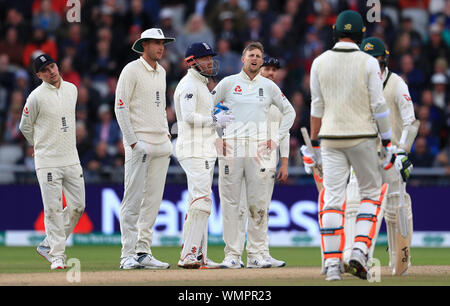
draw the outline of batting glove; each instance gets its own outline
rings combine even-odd
[[[409,159],[405,151],[400,149],[396,151],[395,163],[394,161],[396,169],[400,172],[400,173],[404,182],[406,182],[410,177],[410,175],[413,169],[413,165],[411,161]]]
[[[304,165],[305,171],[308,174],[312,174],[312,168],[318,164],[321,164],[321,160],[320,147],[314,147],[315,152],[311,152],[307,146],[305,145],[304,145],[300,148]]]
[[[395,151],[396,153],[396,147],[392,145],[390,139],[385,139],[387,140],[382,140],[382,144],[385,158],[382,164],[383,169],[385,170],[389,170],[393,165],[395,161],[396,156]]]

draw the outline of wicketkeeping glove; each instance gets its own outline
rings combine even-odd
[[[223,105],[222,101],[218,103],[217,103],[215,107],[214,114],[215,115],[216,115],[222,111],[226,111],[225,112],[229,111],[229,108],[228,107]]]
[[[226,127],[229,123],[235,119],[235,118],[233,115],[225,113],[226,112],[219,112],[218,114],[214,115],[213,116],[213,122],[217,124],[218,126],[222,128]]]
[[[395,161],[395,166],[396,168],[400,173],[404,182],[406,182],[410,177],[410,175],[413,169],[413,165],[411,161],[409,159],[405,151],[400,149],[399,149],[396,154]]]

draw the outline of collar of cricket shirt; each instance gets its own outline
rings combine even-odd
[[[208,83],[208,78],[202,75],[196,70],[194,68],[190,68],[189,70],[188,68],[188,73],[190,74],[194,77],[198,79],[202,82],[206,84]]]
[[[63,83],[63,79],[60,75],[61,83],[60,81],[60,86],[61,87],[57,88],[49,83],[48,83],[44,81],[43,82],[44,86],[50,89],[55,90],[61,89]]]
[[[250,78],[244,70],[241,70],[241,72],[239,74],[241,78],[248,82],[252,82],[257,81],[260,77],[261,79],[261,77],[260,73],[256,74],[256,76],[251,80]]]
[[[139,59],[147,70],[151,72],[160,72],[160,66],[158,62],[156,62],[156,69],[152,69],[154,68],[150,66],[145,59],[141,56]]]
[[[338,42],[334,45],[333,49],[355,49],[359,51],[359,48],[357,44],[352,42]]]

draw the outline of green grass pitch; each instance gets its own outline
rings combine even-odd
[[[82,271],[117,271],[119,267],[120,246],[73,246],[66,249],[67,258],[76,258],[80,260],[82,267]],[[27,273],[50,272],[49,265],[44,259],[37,254],[34,247],[9,247],[1,246],[0,251],[0,278],[2,273]],[[271,247],[271,256],[287,261],[287,267],[320,267],[320,249],[313,247]],[[450,248],[413,248],[411,252],[413,266],[450,266]],[[450,277],[447,273],[446,277],[439,276],[433,277],[429,275],[423,278],[396,278],[390,278],[381,285],[450,285]],[[180,247],[155,247],[151,249],[155,258],[171,263],[171,269],[181,269],[176,266],[179,257]],[[223,261],[223,246],[209,246],[208,257],[217,262]],[[382,266],[388,266],[388,254],[384,246],[380,246],[375,249],[374,257],[380,260]],[[329,285],[324,281],[306,282],[299,285]],[[288,281],[282,282],[270,283],[261,282],[261,285],[289,285]],[[237,280],[233,282],[223,283],[225,285],[245,285],[245,283]],[[346,283],[350,285],[354,284],[359,285],[364,284],[356,279]],[[244,264],[246,261],[246,254],[244,253]],[[210,282],[203,285],[211,285]]]

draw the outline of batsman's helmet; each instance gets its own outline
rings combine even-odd
[[[388,63],[389,57],[389,52],[386,48],[385,43],[380,39],[376,37],[369,37],[365,39],[364,39],[361,44],[361,51],[363,51],[368,54],[374,57],[378,57],[382,55],[383,59],[381,62],[386,67]]]
[[[208,77],[217,75],[218,71],[218,61],[213,61],[213,72],[210,74],[208,74],[200,68],[197,62],[194,60],[203,57],[210,56],[214,57],[218,54],[214,51],[211,46],[204,42],[196,42],[189,46],[186,51],[184,60],[189,66],[194,68],[198,71],[203,75]]]
[[[347,10],[340,13],[337,18],[336,23],[333,27],[333,36],[336,42],[341,38],[345,38],[346,37],[352,39],[356,44],[360,45],[365,33],[366,29],[364,25],[363,20],[360,14],[351,10]]]

